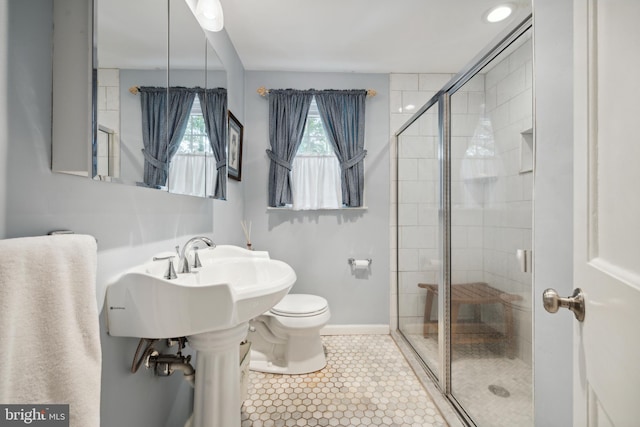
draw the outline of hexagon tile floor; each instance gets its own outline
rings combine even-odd
[[[327,355],[327,366],[319,372],[303,375],[282,375],[251,372],[248,396],[242,408],[242,427],[329,426],[437,427],[447,425],[429,395],[424,389],[390,336],[386,335],[344,335],[323,337]]]

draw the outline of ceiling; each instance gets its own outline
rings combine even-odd
[[[515,13],[505,21],[494,25],[484,22],[483,15],[491,8],[505,1],[498,0],[221,0],[224,12],[225,28],[247,70],[389,73],[452,73],[460,70],[494,39],[523,20],[530,12],[530,0],[506,0],[517,6]]]

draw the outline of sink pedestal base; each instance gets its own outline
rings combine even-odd
[[[193,427],[241,427],[241,402],[239,356],[239,344],[247,336],[248,323],[246,322],[229,329],[193,335],[188,337],[190,346],[196,350],[196,371],[194,399]]]

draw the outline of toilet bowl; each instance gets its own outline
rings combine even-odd
[[[299,294],[288,294],[272,309],[249,322],[250,327],[247,339],[251,342],[251,357],[249,369],[262,372],[285,374],[300,374],[313,372],[326,367],[326,360],[319,330],[326,325],[330,318],[330,312],[326,299],[315,295]]]

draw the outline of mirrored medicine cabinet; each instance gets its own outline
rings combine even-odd
[[[54,0],[52,170],[96,180],[157,189],[173,193],[221,199],[226,199],[227,75],[223,65],[185,0]]]

